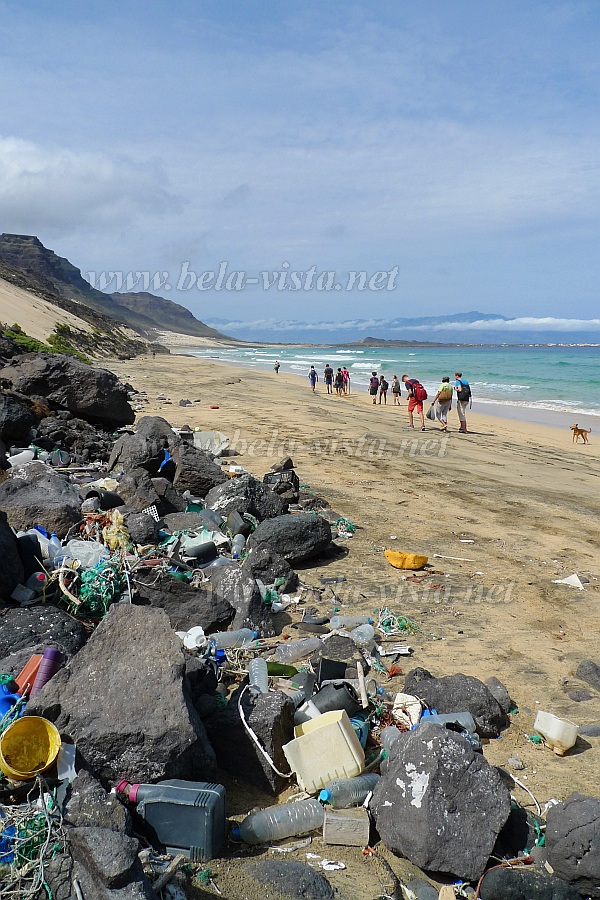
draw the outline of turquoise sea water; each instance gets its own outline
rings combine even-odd
[[[365,389],[372,370],[385,374],[390,384],[392,375],[416,377],[424,384],[430,394],[436,390],[442,376],[447,375],[453,379],[454,371],[461,371],[472,387],[474,403],[568,412],[579,415],[579,422],[586,416],[600,416],[600,347],[509,347],[407,348],[397,349],[367,348],[356,349],[262,346],[230,348],[181,348],[182,352],[201,357],[210,357],[251,368],[272,369],[276,358],[281,362],[281,370],[306,378],[310,366],[314,364],[321,380],[324,367],[328,362],[335,368],[346,365],[351,374],[351,383],[357,390]]]

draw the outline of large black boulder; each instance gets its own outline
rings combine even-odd
[[[451,874],[465,880],[473,880],[481,877],[500,832],[508,818],[510,810],[510,796],[497,770],[489,765],[481,754],[475,752],[463,737],[434,724],[422,724],[397,744],[388,762],[388,767],[375,788],[371,806],[379,834],[388,847],[423,869]]]
[[[274,772],[243,726],[238,707],[239,689],[225,708],[219,709],[205,721],[209,737],[216,754],[219,767],[270,793],[276,793],[288,786],[289,781]],[[251,695],[247,690],[242,697],[242,710],[249,725],[258,737],[262,746],[273,760],[278,770],[286,773],[290,769],[281,747],[293,739],[294,720],[294,705],[292,700],[281,692],[273,691],[266,694]]]
[[[175,635],[163,610],[115,603],[83,649],[47,683],[26,708],[26,715],[40,715],[53,721],[61,732],[74,740],[86,767],[107,786],[124,777],[133,782],[155,781],[167,777],[211,782],[215,774],[215,758],[203,725],[189,698],[181,640]]]
[[[548,860],[557,876],[573,885],[583,897],[600,898],[600,799],[582,795],[575,792],[564,801],[550,808],[547,813],[546,844]]]
[[[243,569],[251,574],[255,579],[259,579],[266,585],[271,585],[283,578],[283,582],[279,587],[279,593],[286,593],[295,589],[298,584],[298,576],[287,561],[279,553],[267,546],[259,546],[251,549],[243,562]]]
[[[182,442],[173,449],[173,457],[176,467],[173,483],[177,491],[181,493],[188,491],[194,496],[203,498],[215,487],[227,481],[227,477],[215,462],[210,454]]]
[[[187,631],[191,627],[200,625],[207,631],[226,628],[233,618],[235,613],[234,609],[227,599],[210,584],[201,584],[197,588],[166,573],[157,574],[152,568],[138,568],[133,577],[133,582],[136,589],[136,603],[162,609],[167,613],[172,629],[179,631]]]
[[[50,532],[55,532],[63,539],[71,527],[81,520],[81,499],[78,491],[65,475],[57,473],[44,463],[37,461],[33,461],[18,468],[12,476],[0,484],[0,508],[6,512],[9,524],[16,530],[26,530],[36,524],[42,525]]]
[[[263,897],[275,900],[334,900],[334,892],[330,884],[323,874],[316,871],[306,863],[299,860],[263,859],[246,865],[243,871],[243,877],[249,878],[261,887],[252,889],[250,895],[260,896],[261,888]]]
[[[419,667],[410,671],[405,680],[404,691],[420,698],[430,707],[436,709],[438,713],[470,712],[475,720],[477,733],[482,737],[498,737],[502,729],[508,725],[508,720],[500,705],[487,686],[475,677],[458,674],[436,678],[426,669]]]
[[[213,589],[213,595],[216,600],[224,601],[235,611],[232,626],[235,629],[247,627],[257,631],[261,637],[269,637],[275,634],[270,608],[263,603],[259,587],[255,579],[241,567],[228,567],[208,567],[203,571]]]
[[[330,524],[318,515],[307,513],[298,513],[279,516],[262,522],[248,540],[247,549],[266,547],[275,551],[292,565],[319,555],[330,545],[332,536]]]
[[[269,488],[249,474],[233,478],[214,488],[206,495],[206,506],[218,512],[225,518],[234,510],[241,514],[248,513],[257,518],[259,521],[281,515],[287,511],[287,506],[282,499]]]
[[[31,404],[26,402],[24,398],[17,397],[12,394],[0,391],[0,439],[7,444],[23,440],[29,442],[29,432],[36,422],[36,417],[31,408]]]
[[[134,422],[135,414],[128,402],[126,388],[113,373],[107,370],[90,366],[73,357],[60,354],[40,353],[30,353],[18,358],[9,366],[4,367],[1,373],[2,384],[8,385],[14,390],[30,397],[42,397],[54,408],[66,410],[89,421],[109,424],[114,427],[129,425]]]
[[[156,416],[144,416],[138,421],[135,433],[127,433],[120,436],[114,444],[109,460],[108,466],[110,470],[121,472],[128,472],[140,468],[144,469],[154,477],[158,474],[159,468],[165,457],[164,450],[174,447],[178,440],[170,425],[164,418]]]
[[[570,885],[556,877],[529,867],[521,867],[496,868],[491,870],[485,876],[481,885],[479,895],[482,900],[581,900],[580,894]]]
[[[6,513],[0,509],[0,598],[5,599],[9,598],[16,585],[22,582],[24,574],[23,564],[19,552],[16,536],[8,524]]]
[[[83,647],[87,638],[87,631],[81,623],[53,605],[48,604],[21,608],[10,607],[0,613],[0,671],[17,675],[32,654],[41,653],[48,647],[54,647],[60,650],[65,661],[71,658]]]

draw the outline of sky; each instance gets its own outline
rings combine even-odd
[[[168,2],[0,0],[0,231],[33,234],[103,288],[102,273],[118,272],[106,290],[127,289],[127,272],[147,273],[135,283],[184,304],[200,319],[329,321],[443,314],[472,310],[524,318],[591,319],[600,311],[600,53],[600,9],[596,0],[483,3],[479,0],[373,0],[369,1],[172,0]],[[318,275],[329,272],[338,289],[318,289]],[[364,273],[363,279],[349,289],[348,272]],[[291,272],[297,272],[300,289],[289,291]]]

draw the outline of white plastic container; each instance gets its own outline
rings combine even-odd
[[[301,788],[309,793],[314,793],[326,787],[329,782],[337,778],[351,778],[362,773],[365,765],[364,752],[355,731],[345,710],[333,710],[299,725],[294,728],[295,739],[282,747],[290,766],[296,774]]]
[[[546,743],[557,755],[562,756],[575,744],[579,731],[579,727],[573,723],[559,718],[551,713],[539,710],[537,714],[534,723],[534,728],[544,739]]]

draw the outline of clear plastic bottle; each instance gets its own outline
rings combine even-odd
[[[358,647],[370,649],[374,646],[374,638],[375,632],[373,627],[371,624],[365,623],[355,628],[350,632],[350,636]]]
[[[374,773],[364,773],[353,778],[335,779],[328,783],[325,789],[320,792],[319,797],[320,802],[328,804],[337,809],[346,808],[361,805],[371,791],[375,788],[380,776]]]
[[[258,632],[250,630],[249,628],[244,628],[233,631],[221,632],[215,633],[209,636],[209,641],[214,644],[216,649],[222,649],[237,648],[249,645],[258,638]]]
[[[400,736],[401,732],[394,725],[390,725],[382,729],[379,736],[383,749],[389,752],[396,743]]]
[[[309,799],[288,804],[269,807],[252,813],[246,817],[235,831],[246,844],[253,845],[260,844],[306,834],[322,827],[324,819],[324,809],[317,799]]]
[[[233,559],[239,559],[243,552],[245,545],[245,539],[244,535],[240,534],[236,534],[232,541],[232,555]]]
[[[316,651],[324,646],[320,638],[313,637],[281,644],[277,647],[276,654],[277,661],[281,663],[292,663]]]
[[[264,694],[268,693],[268,673],[266,660],[259,656],[252,659],[249,664],[249,682],[250,690],[256,693]]]
[[[52,563],[59,557],[62,555],[62,543],[56,532],[52,532],[50,540],[48,546],[49,558]]]
[[[372,624],[373,622],[372,618],[367,616],[352,616],[336,615],[332,617],[331,616],[329,624],[332,629],[335,630],[342,628],[355,628],[363,624]]]

